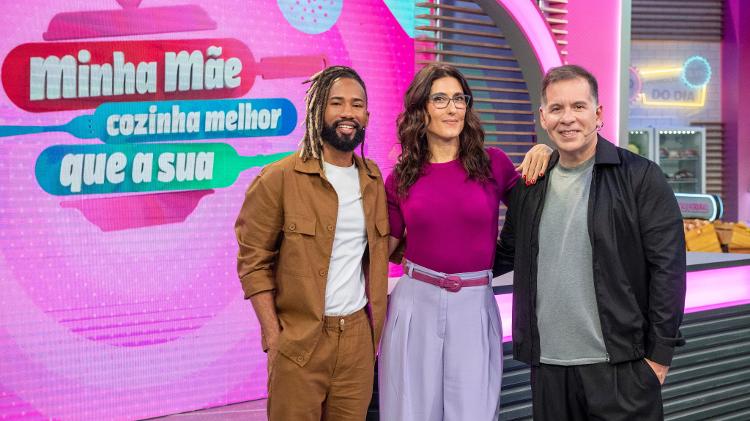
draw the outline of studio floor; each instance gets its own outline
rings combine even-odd
[[[195,411],[170,415],[152,419],[156,420],[181,421],[201,421],[205,420],[209,421],[213,420],[228,421],[240,420],[245,421],[267,421],[266,412],[266,399],[244,402],[226,406]]]

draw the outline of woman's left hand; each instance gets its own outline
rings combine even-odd
[[[520,171],[527,185],[535,184],[538,178],[544,175],[548,165],[553,149],[544,144],[536,144],[527,152],[521,164],[515,168],[519,173]]]

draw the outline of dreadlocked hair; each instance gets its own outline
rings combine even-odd
[[[305,102],[306,106],[305,131],[301,143],[300,157],[305,161],[310,158],[319,159],[322,167],[323,143],[321,135],[324,125],[324,115],[331,88],[334,82],[342,78],[351,78],[360,84],[365,94],[365,103],[367,99],[365,83],[355,70],[346,66],[331,66],[315,74],[302,84],[311,84],[306,92]],[[364,158],[364,142],[362,142],[360,153],[367,168],[367,164]]]

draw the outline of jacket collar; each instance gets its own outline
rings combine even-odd
[[[599,135],[598,136],[595,157],[595,164],[602,164],[619,165],[621,161],[616,146],[606,139]]]
[[[619,165],[621,161],[616,146],[600,135],[598,135],[595,153],[595,159],[594,164],[598,165],[602,164],[607,165]],[[559,152],[556,148],[550,158],[549,168],[551,168],[558,164],[559,160]]]
[[[302,160],[298,152],[295,156],[295,163],[294,168],[296,171],[308,174],[317,174],[323,178],[325,177],[320,160],[316,158],[311,158],[306,160]],[[372,165],[365,166],[362,158],[356,154],[354,154],[354,160],[361,176],[366,175],[371,179],[376,179],[380,177],[379,174],[372,171]]]

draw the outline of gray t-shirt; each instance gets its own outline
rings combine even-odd
[[[558,164],[552,169],[539,229],[539,245],[536,308],[541,348],[541,363],[560,365],[578,365],[598,363],[608,361],[599,318],[593,279],[592,251],[587,224],[588,203],[594,162],[593,158],[574,168],[565,168]]]

